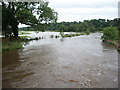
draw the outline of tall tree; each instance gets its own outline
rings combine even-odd
[[[49,3],[46,1],[41,0],[40,2],[2,2],[2,8],[3,8],[2,10],[3,14],[2,12],[3,19],[2,17],[3,24],[2,22],[3,33],[5,36],[6,38],[7,34],[6,36],[7,32],[5,31],[9,31],[11,32],[9,35],[9,37],[12,32],[14,36],[14,37],[18,37],[18,25],[19,23],[27,25],[34,26],[41,25],[41,23],[44,24],[42,23],[49,24],[47,23],[52,23],[56,22],[57,18],[57,12],[56,12],[52,9],[49,7],[48,6]],[[11,28],[8,27],[11,26]]]

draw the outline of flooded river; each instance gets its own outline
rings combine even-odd
[[[118,54],[117,50],[113,47],[103,44],[100,38],[102,34],[100,33],[92,33],[94,34],[78,36],[70,38],[46,38],[46,39],[30,41],[28,45],[24,46],[24,48],[22,49],[11,51],[3,54],[3,88],[117,88],[118,86]]]

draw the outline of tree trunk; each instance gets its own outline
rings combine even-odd
[[[13,33],[15,38],[18,37],[18,25],[17,24],[13,26]]]
[[[14,32],[14,36],[15,38],[18,37],[18,30],[15,30]]]
[[[13,35],[15,38],[18,37],[18,24],[19,24],[16,19],[15,20],[12,25]]]
[[[5,26],[2,26],[2,31],[4,36],[7,37],[7,31]]]
[[[5,28],[4,33],[5,37],[7,37],[6,29]]]

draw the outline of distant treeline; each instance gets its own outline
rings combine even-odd
[[[103,29],[103,28],[112,26],[113,27],[118,27],[119,22],[120,24],[120,19],[119,21],[117,18],[113,20],[97,19],[99,20],[95,19],[89,20],[85,20],[82,22],[64,22],[52,24],[52,25],[48,27],[48,30],[59,31],[63,30],[65,32],[72,32],[70,31],[75,32],[87,32],[85,31],[89,32],[102,31]]]
[[[72,22],[63,22],[50,24],[44,25],[46,24],[41,24],[41,26],[29,27],[25,28],[21,28],[18,30],[23,30],[38,31],[48,31],[46,30],[52,31],[56,31],[71,32],[92,32],[99,31],[103,31],[103,28],[113,26],[111,27],[116,27],[120,26],[118,25],[120,22],[120,20],[117,18],[116,18],[113,20],[99,19],[85,20],[82,22],[81,21],[77,22],[76,21]]]

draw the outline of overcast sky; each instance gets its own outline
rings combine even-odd
[[[106,19],[113,19],[118,17],[118,1],[120,0],[48,0],[49,2],[49,6],[55,10],[57,13],[58,11],[58,22],[65,21],[80,21],[93,19],[97,19],[101,18]]]
[[[118,17],[118,1],[120,0],[48,0],[49,2],[49,6],[57,12],[58,12],[58,22],[67,21],[65,22],[80,21],[94,19],[100,19],[98,18],[107,19],[113,19]],[[19,27],[26,27],[26,25],[20,24],[19,23]]]

